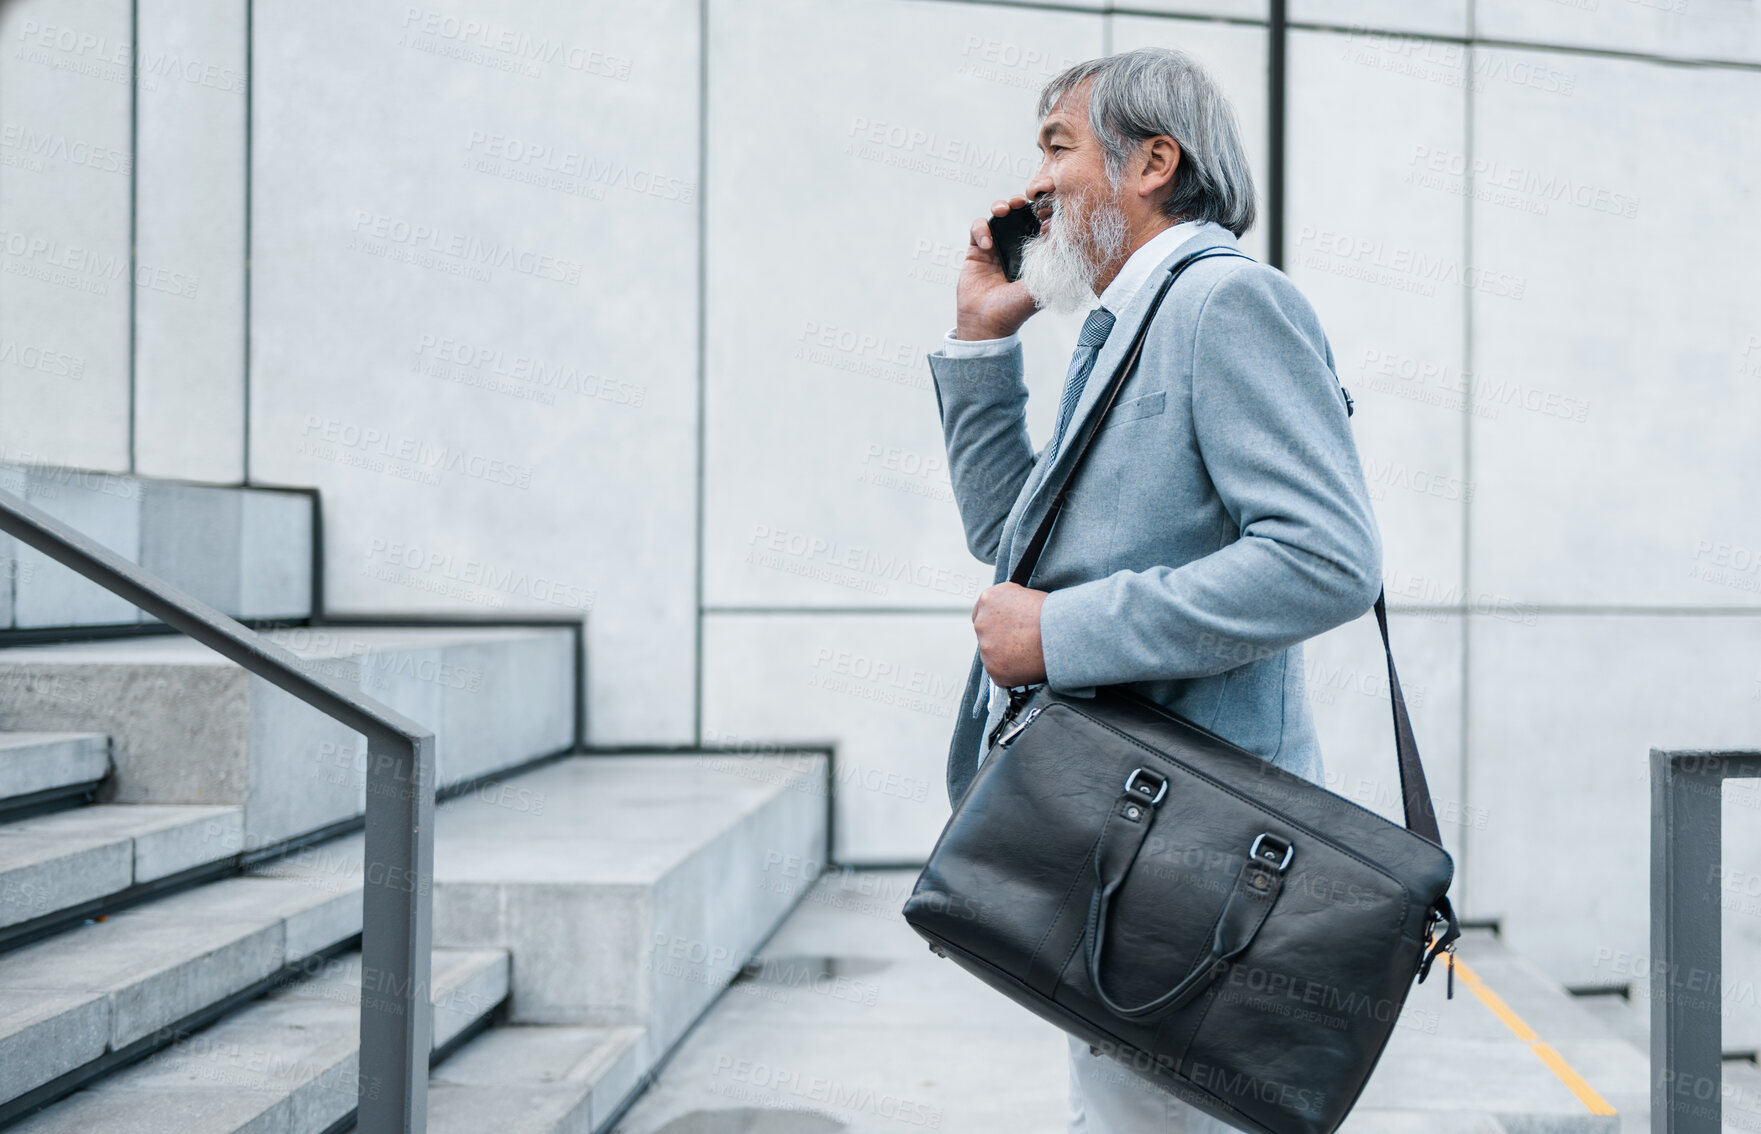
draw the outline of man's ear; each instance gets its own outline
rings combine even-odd
[[[1140,196],[1152,197],[1170,194],[1175,186],[1178,168],[1183,154],[1178,144],[1168,135],[1157,135],[1144,141],[1140,155],[1140,167],[1137,190]]]

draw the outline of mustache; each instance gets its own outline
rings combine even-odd
[[[1064,196],[1054,193],[1048,193],[1029,202],[1042,224],[1064,218],[1071,210],[1071,206],[1067,204]]]

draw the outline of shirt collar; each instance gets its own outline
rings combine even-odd
[[[1166,228],[1147,241],[1130,255],[1118,274],[1099,296],[1099,304],[1116,316],[1130,303],[1154,268],[1178,246],[1192,236],[1201,225],[1200,221],[1183,221]]]

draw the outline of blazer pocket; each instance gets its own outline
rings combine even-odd
[[[1160,414],[1164,411],[1166,402],[1166,391],[1156,391],[1116,405],[1108,412],[1103,428],[1108,428],[1131,421]]]

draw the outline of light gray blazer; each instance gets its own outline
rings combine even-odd
[[[1365,613],[1381,589],[1380,539],[1328,343],[1311,306],[1281,271],[1230,255],[1195,262],[1172,285],[1148,331],[1140,359],[1087,452],[1029,585],[1049,592],[1039,622],[1049,685],[1057,691],[1091,697],[1096,686],[1120,683],[1313,783],[1322,781],[1321,758],[1305,695],[1300,642]],[[1078,445],[1066,445],[1049,468],[1029,442],[1022,354],[1018,345],[1000,355],[967,359],[929,353],[955,497],[970,550],[1004,582],[1020,559]],[[1190,254],[1212,247],[1240,250],[1227,228],[1207,222],[1159,265],[1116,319],[1066,430],[1071,439],[1087,427],[1167,271]],[[986,711],[982,664],[975,650],[948,755],[947,790],[953,804],[969,784],[996,714]]]

